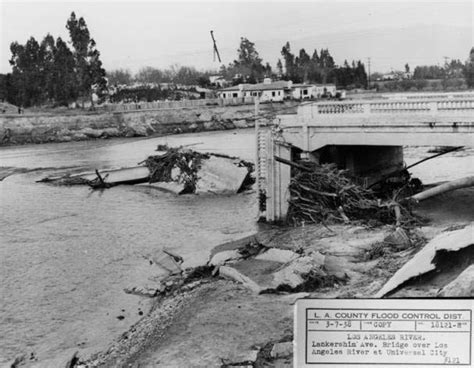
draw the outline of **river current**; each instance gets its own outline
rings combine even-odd
[[[89,353],[103,349],[116,337],[140,318],[141,312],[145,313],[151,304],[149,299],[127,294],[123,290],[138,278],[143,266],[144,257],[164,247],[173,249],[184,257],[186,267],[204,264],[207,260],[211,249],[218,244],[248,235],[256,231],[256,202],[254,193],[229,196],[203,195],[177,196],[141,186],[121,186],[102,191],[92,191],[86,186],[60,187],[34,182],[43,177],[60,173],[133,166],[153,154],[157,145],[166,143],[172,146],[196,144],[193,149],[227,154],[254,160],[254,140],[253,129],[173,136],[147,139],[127,139],[6,147],[0,149],[0,165],[28,169],[26,173],[12,175],[0,183],[0,364],[20,354],[33,352],[41,360],[55,355],[66,349],[84,350]]]
[[[127,294],[122,290],[136,281],[143,272],[144,257],[164,247],[173,249],[185,259],[185,268],[206,263],[210,250],[216,245],[254,233],[257,229],[255,192],[229,196],[195,195],[176,196],[141,186],[121,186],[102,191],[92,191],[86,186],[60,187],[34,182],[44,177],[64,173],[133,166],[153,154],[158,143],[176,146],[194,144],[193,149],[237,156],[253,161],[255,153],[254,130],[249,130],[201,133],[142,139],[122,139],[7,147],[0,148],[0,167],[24,168],[24,173],[12,175],[0,182],[0,364],[20,354],[33,352],[41,360],[55,355],[67,349],[81,350],[88,354],[101,350],[138,320],[150,308],[150,299]],[[410,170],[425,182],[441,181],[474,174],[471,151],[453,153]],[[405,149],[405,161],[409,164],[429,155],[426,148]]]

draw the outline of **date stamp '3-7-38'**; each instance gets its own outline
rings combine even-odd
[[[464,299],[330,299],[300,299],[295,305],[295,367],[333,368],[348,367],[390,367],[394,368],[403,367],[415,368],[440,367],[473,367],[472,322],[473,301]]]

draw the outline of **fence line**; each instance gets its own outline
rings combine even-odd
[[[222,99],[220,98],[208,99],[184,100],[176,101],[166,101],[144,102],[131,103],[113,104],[109,104],[95,107],[98,111],[112,112],[131,111],[142,110],[165,109],[189,108],[203,106],[235,106],[247,104],[254,104],[254,97],[241,97],[237,98]]]

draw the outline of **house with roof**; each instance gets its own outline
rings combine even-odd
[[[222,89],[219,94],[219,97],[224,99],[252,97],[259,97],[261,102],[278,102],[287,99],[294,99],[298,100],[320,98],[323,96],[327,96],[336,97],[336,86],[333,84],[295,84],[291,81],[278,81],[272,82],[271,78],[265,78],[263,83],[253,84],[242,84]]]
[[[309,84],[293,84],[291,88],[292,88],[291,98],[301,100],[306,99],[310,99],[314,97],[315,93],[315,85]]]
[[[326,96],[335,97],[337,92],[336,85],[332,84],[315,84],[313,95],[314,98],[321,98],[322,96]]]
[[[221,98],[236,98],[255,97],[259,97],[261,102],[270,101],[275,102],[282,101],[291,96],[292,89],[291,91],[292,81],[278,81],[272,82],[271,78],[265,78],[263,83],[253,84],[242,84],[222,89],[219,96]]]

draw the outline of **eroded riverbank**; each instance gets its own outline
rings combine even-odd
[[[260,124],[267,124],[277,113],[295,113],[297,104],[292,102],[277,104],[262,104],[259,108],[259,115],[255,117],[255,109],[253,105],[230,106],[223,107],[207,106],[188,108],[133,111],[127,111],[112,113],[87,113],[70,115],[52,114],[24,115],[16,115],[0,116],[0,146],[34,143],[65,142],[124,137],[144,137],[160,135],[246,128],[255,126],[255,121],[259,120]]]

